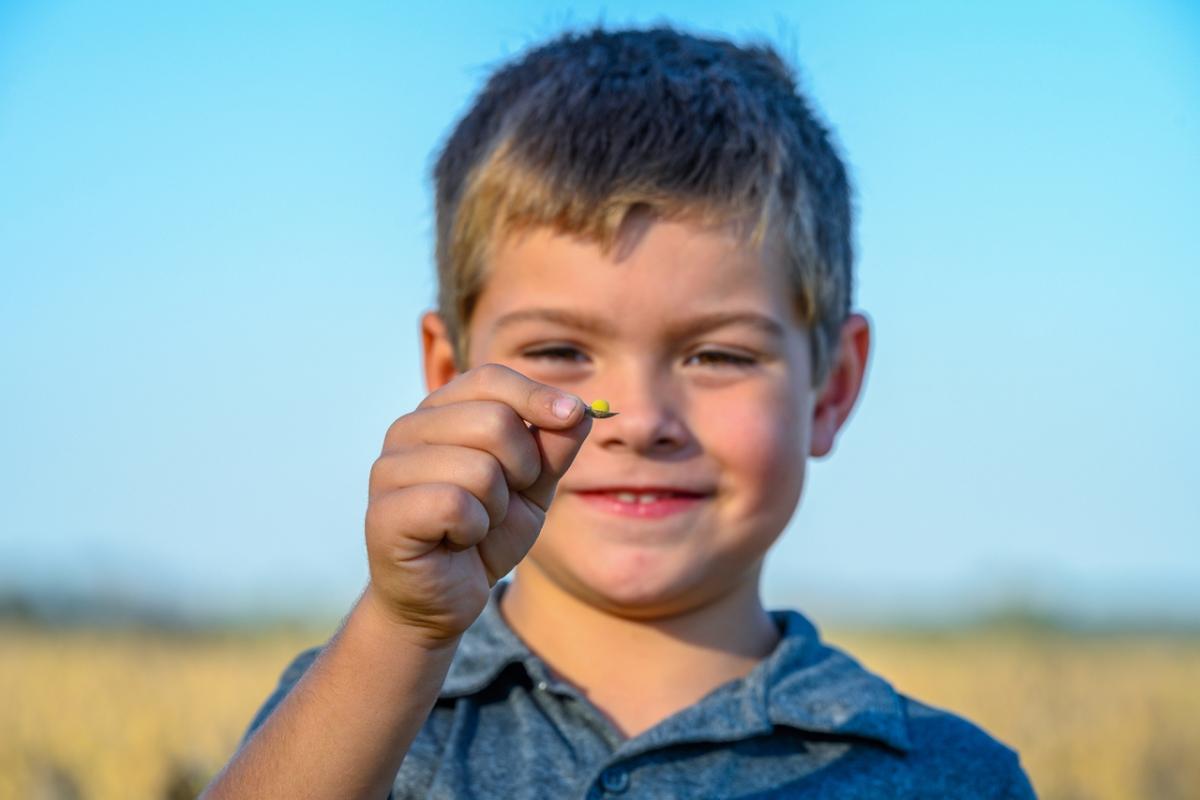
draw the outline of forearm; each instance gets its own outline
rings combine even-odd
[[[368,591],[360,598],[343,626],[272,714],[237,753],[201,796],[207,800],[259,797],[384,798],[407,751],[431,711],[454,654],[458,638],[434,646],[388,617],[373,601]]]

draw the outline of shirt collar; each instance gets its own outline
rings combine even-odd
[[[784,635],[775,651],[746,678],[747,682],[762,681],[766,687],[768,714],[772,722],[812,731],[859,736],[882,742],[898,750],[906,751],[911,748],[904,702],[888,682],[864,668],[846,653],[821,641],[817,628],[798,611],[770,611]]]
[[[745,677],[720,685],[698,703],[627,743],[638,751],[689,740],[730,741],[767,733],[777,724],[813,732],[864,737],[905,752],[911,748],[903,701],[888,683],[840,650],[822,643],[817,628],[803,615],[790,609],[769,612],[782,634],[776,648]],[[532,682],[549,681],[549,670],[508,625],[499,612],[499,602],[507,583],[503,580],[494,587],[482,614],[463,635],[439,696],[450,699],[474,694],[491,685],[510,664],[521,664]]]

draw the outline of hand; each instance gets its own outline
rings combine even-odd
[[[498,364],[485,364],[465,372],[426,397],[414,411],[395,420],[386,434],[381,454],[371,468],[365,528],[370,574],[369,596],[396,621],[411,628],[434,646],[458,636],[479,616],[495,583],[522,559],[536,540],[559,480],[570,466],[592,425],[581,400]],[[555,415],[555,401],[566,398],[568,413],[565,418]]]

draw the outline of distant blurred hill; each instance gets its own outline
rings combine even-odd
[[[136,599],[118,594],[97,594],[14,591],[0,589],[0,621],[40,627],[61,627],[130,628],[151,631],[197,631],[234,628],[327,628],[339,618],[339,614],[306,615],[275,612],[264,614],[225,614],[197,612]]]
[[[0,588],[0,621],[40,627],[107,627],[179,632],[224,629],[298,628],[303,629],[331,629],[345,611],[331,609],[324,613],[310,614],[283,611],[228,613],[198,612],[150,602],[115,593],[31,592]],[[939,617],[913,610],[874,615],[857,610],[848,614],[825,608],[815,617],[821,629],[886,630],[902,633],[978,630],[1033,634],[1151,634],[1200,636],[1200,619],[1151,615],[1114,618],[1076,615],[1015,596],[1003,602],[979,606],[973,613]]]

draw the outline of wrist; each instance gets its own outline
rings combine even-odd
[[[461,634],[447,634],[437,631],[430,627],[412,622],[397,612],[385,598],[380,595],[376,586],[369,582],[351,616],[361,617],[364,626],[370,628],[377,637],[392,640],[433,653],[454,652],[461,638]]]

